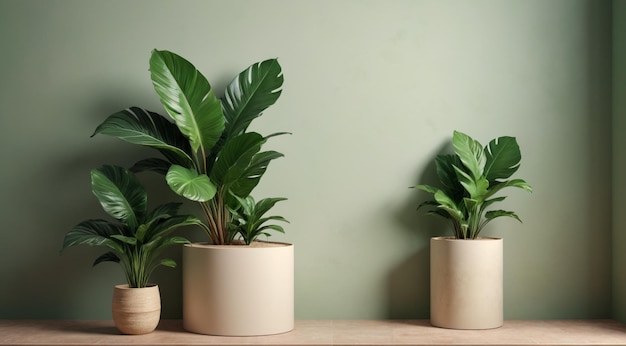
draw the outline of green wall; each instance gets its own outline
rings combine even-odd
[[[300,319],[428,318],[428,238],[446,232],[446,224],[414,211],[425,196],[407,187],[433,179],[432,158],[446,146],[454,128],[468,133],[484,143],[500,135],[516,135],[524,155],[518,177],[526,179],[536,191],[531,195],[512,190],[502,207],[518,212],[524,223],[503,219],[492,223],[486,234],[505,238],[505,317],[511,319],[606,318],[612,315],[611,168],[611,2],[587,0],[367,1],[288,1],[164,1],[0,0],[0,214],[2,238],[0,245],[0,318],[109,318],[112,286],[124,280],[118,267],[107,263],[91,269],[91,262],[101,252],[93,248],[74,248],[59,254],[64,233],[81,219],[104,216],[89,191],[89,170],[104,163],[129,164],[146,152],[108,137],[89,138],[95,127],[109,114],[134,104],[162,111],[148,78],[148,55],[153,48],[173,50],[189,59],[203,71],[218,91],[249,63],[276,56],[283,66],[285,85],[280,101],[254,125],[259,132],[291,131],[293,135],[273,139],[271,145],[287,155],[271,166],[255,197],[284,196],[290,198],[275,211],[291,220],[287,235],[272,238],[296,244],[296,317]],[[180,268],[160,270],[154,278],[161,286],[164,319],[181,317]],[[153,188],[152,204],[173,197],[156,176],[146,174],[142,179]],[[203,235],[189,230],[187,236],[204,241]],[[617,254],[626,247],[622,240],[613,251]],[[180,248],[170,254],[179,259]]]
[[[613,1],[613,223],[613,310],[614,318],[626,323],[626,265],[626,216],[623,211],[626,207],[626,182],[623,178],[626,174],[626,139],[623,135],[626,131],[626,67],[624,63],[626,59],[626,0]]]

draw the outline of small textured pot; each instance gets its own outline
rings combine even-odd
[[[227,245],[187,244],[183,247],[183,328],[189,331],[202,334],[229,336],[249,336],[278,334],[288,332],[294,328],[294,248],[292,244],[265,242],[256,242],[251,245]]]
[[[430,308],[431,324],[438,327],[457,329],[491,329],[501,327],[503,323],[503,240],[499,238],[479,238],[475,240],[462,240],[449,237],[435,237],[430,240],[430,266],[431,288]]]
[[[144,288],[131,288],[126,284],[124,285],[118,285],[114,287],[112,303],[112,312],[114,324],[119,331],[124,334],[131,334],[136,335],[149,333],[155,330],[160,320],[161,306],[160,294],[158,285],[150,285]]]

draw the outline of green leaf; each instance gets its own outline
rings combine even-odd
[[[136,240],[142,243],[144,242],[146,233],[148,229],[149,225],[149,223],[147,224],[141,224],[138,228],[136,232]]]
[[[182,203],[167,203],[157,207],[148,213],[146,220],[155,220],[166,219],[177,215],[178,211],[182,205]]]
[[[230,186],[230,190],[234,195],[243,196],[249,195],[258,184],[265,173],[271,161],[284,156],[283,154],[275,151],[268,151],[255,154],[247,167],[238,180],[234,181]]]
[[[269,59],[252,65],[238,75],[233,80],[228,86],[222,99],[223,108],[226,121],[226,133],[228,138],[241,134],[247,129],[252,120],[261,115],[263,111],[275,103],[280,95],[283,82],[283,78],[281,66],[276,59]]]
[[[514,187],[522,189],[532,194],[532,189],[530,185],[527,184],[524,180],[520,179],[514,179],[512,180],[502,182],[498,182],[494,185],[490,187],[488,192],[485,197],[486,198],[492,196],[501,190],[507,187]]]
[[[483,176],[484,169],[486,162],[486,156],[481,144],[467,135],[458,131],[454,131],[453,136],[453,146],[456,153],[463,164],[469,171],[469,173],[474,180],[477,180]]]
[[[266,230],[266,229],[270,229],[284,234],[285,232],[283,227],[279,225],[271,224],[273,225],[267,225],[260,228],[259,229],[260,232]],[[270,236],[270,234],[268,233],[262,233],[265,235]],[[285,221],[287,220],[282,220]]]
[[[172,163],[159,158],[149,158],[147,159],[143,159],[135,163],[129,170],[135,173],[146,171],[150,171],[158,173],[162,175],[166,175]]]
[[[462,198],[464,191],[457,178],[455,167],[462,167],[463,165],[461,161],[457,155],[448,155],[440,154],[435,159],[436,171],[439,179],[443,186],[443,189],[447,195],[458,201]]]
[[[496,202],[500,202],[506,199],[506,197],[505,196],[501,196],[496,198],[485,200],[481,206],[481,208],[480,213],[481,213],[485,210],[492,204]]]
[[[249,166],[255,154],[259,152],[265,140],[260,134],[253,132],[249,132],[236,136],[227,142],[221,151],[211,173],[211,180],[220,185],[227,185],[232,184],[240,178]]]
[[[417,210],[418,210],[424,207],[438,207],[440,204],[434,200],[428,200],[423,202],[418,205]]]
[[[125,253],[122,247],[114,241],[110,239],[112,235],[121,234],[119,226],[111,223],[109,221],[97,219],[90,219],[81,222],[66,233],[63,243],[62,250],[68,247],[83,244],[91,246],[106,246],[120,253]]]
[[[208,176],[201,174],[194,170],[188,169],[184,167],[176,165],[172,165],[169,170],[166,176],[166,180],[171,189],[178,194],[190,200],[198,202],[206,202],[213,198],[217,191],[216,186],[211,181]]]
[[[116,219],[125,223],[133,230],[137,228],[141,219],[146,214],[147,198],[147,194],[143,187],[134,175],[130,172],[122,167],[109,165],[105,165],[98,169],[91,171],[92,191],[99,201],[104,210],[110,215]]]
[[[136,245],[137,243],[137,238],[124,236],[122,235],[113,235],[110,237],[118,240],[126,244],[131,245]]]
[[[512,176],[518,169],[520,165],[521,157],[520,150],[515,138],[504,136],[491,141],[486,149],[486,162],[484,174],[487,179],[491,182],[500,179],[506,179]]]
[[[144,245],[144,249],[153,253],[159,252],[165,248],[174,245],[187,244],[191,242],[185,238],[178,236],[169,237],[165,237],[165,238],[160,235],[157,236],[155,236],[153,240],[149,242]]]
[[[155,238],[159,236],[164,236],[177,229],[181,227],[188,226],[199,226],[204,228],[203,222],[198,218],[194,216],[190,215],[176,215],[154,224],[152,226],[148,231],[146,237],[146,242],[148,242]]]
[[[437,190],[434,195],[435,201],[441,205],[446,206],[453,209],[458,209],[456,202],[448,196],[441,190]]]
[[[458,178],[458,180],[465,190],[467,191],[471,198],[480,201],[484,200],[488,191],[489,186],[489,182],[483,177],[479,177],[475,180],[465,172],[459,168],[455,167]]]
[[[132,107],[109,116],[104,122],[97,127],[93,135],[100,134],[110,135],[131,143],[151,147],[160,151],[170,162],[188,167],[193,165],[192,155],[189,142],[175,125],[162,116],[138,107]]]
[[[120,263],[120,259],[115,253],[111,252],[106,252],[108,253],[103,254],[97,258],[94,262],[92,266],[95,266],[100,263],[109,261],[110,262]]]
[[[175,268],[177,264],[176,263],[173,259],[162,259],[159,263],[159,265],[166,266],[166,267]]]
[[[417,185],[413,187],[430,193],[435,194],[439,189],[429,185],[423,184],[419,184],[421,185]]]
[[[276,221],[289,222],[283,216],[275,216],[263,217],[276,203],[287,199],[285,198],[265,198],[256,203],[251,195],[244,198],[233,196],[234,200],[238,201],[239,207],[235,209],[231,207],[231,211],[234,220],[230,225],[234,233],[239,233],[247,244],[249,244],[262,234],[266,234],[264,230],[272,229],[284,233],[284,229],[280,226],[276,225],[262,225],[270,221]]]
[[[287,198],[284,198],[280,197],[278,198],[265,198],[257,202],[254,211],[256,217],[259,218],[269,211],[270,209],[274,207],[276,203],[287,200]]]
[[[520,218],[515,213],[511,211],[499,210],[493,210],[485,213],[485,218],[490,221],[498,217],[510,217],[522,222]]]
[[[151,77],[155,91],[159,96],[161,102],[180,130],[188,139],[194,154],[201,147],[204,154],[208,153],[221,136],[224,129],[224,118],[221,102],[216,97],[207,79],[188,61],[172,52],[155,50],[151,53],[150,64]]]

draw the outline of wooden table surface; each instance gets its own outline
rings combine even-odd
[[[181,320],[162,320],[156,330],[149,334],[136,336],[120,335],[111,321],[61,320],[0,320],[0,345],[202,345],[626,345],[626,325],[612,320],[506,320],[503,327],[490,330],[452,330],[432,327],[427,320],[298,320],[293,331],[279,335],[246,337],[227,337],[200,335],[184,331]]]

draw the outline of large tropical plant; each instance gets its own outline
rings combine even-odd
[[[65,234],[62,249],[81,244],[106,247],[110,250],[97,258],[92,265],[107,261],[120,263],[125,275],[129,287],[136,288],[146,287],[153,271],[159,266],[176,267],[176,262],[171,259],[160,259],[161,252],[171,245],[188,243],[188,239],[178,236],[173,236],[169,234],[180,226],[199,225],[202,221],[191,215],[177,215],[181,203],[170,203],[159,206],[149,212],[147,208],[147,192],[133,173],[119,166],[106,165],[91,171],[91,185],[93,193],[106,213],[116,220],[92,219],[82,221]]]
[[[431,207],[429,213],[440,216],[450,221],[453,227],[455,237],[459,239],[475,239],[487,223],[499,217],[510,217],[522,222],[517,214],[511,211],[501,210],[488,210],[494,203],[503,201],[506,196],[494,197],[495,194],[508,187],[520,188],[530,193],[533,189],[522,179],[508,179],[520,168],[521,154],[517,141],[514,137],[504,136],[491,140],[487,146],[483,147],[480,143],[464,133],[454,131],[452,141],[454,149],[454,154],[440,154],[435,158],[436,170],[442,187],[435,187],[423,184],[414,187],[433,194],[434,199],[421,203],[418,208]]]
[[[231,227],[231,210],[238,208],[239,204],[236,197],[247,198],[259,182],[271,161],[284,155],[272,150],[262,151],[262,147],[270,137],[281,134],[277,133],[266,136],[248,130],[249,124],[279,99],[283,82],[281,66],[275,58],[253,64],[235,77],[227,87],[222,97],[218,98],[208,81],[190,62],[172,52],[153,50],[149,64],[153,86],[172,122],[162,115],[137,107],[133,107],[111,115],[93,133],[110,135],[132,143],[147,146],[158,150],[164,157],[144,159],[138,162],[130,169],[135,172],[150,170],[163,174],[170,188],[179,195],[199,204],[203,212],[205,222],[202,226],[213,244],[230,244],[240,229]]]

